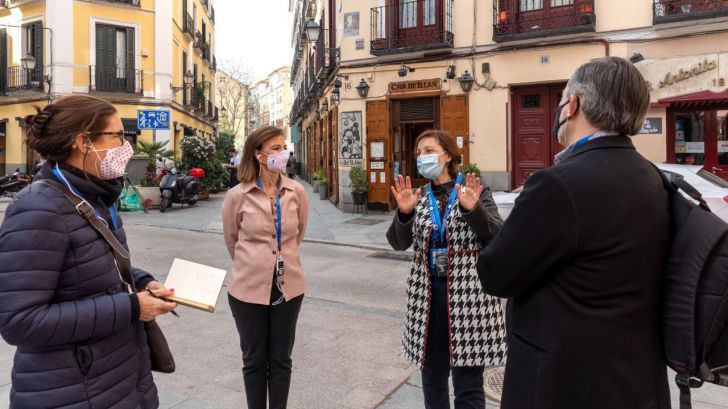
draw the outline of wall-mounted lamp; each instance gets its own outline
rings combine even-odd
[[[358,93],[361,98],[366,98],[370,87],[368,83],[362,78],[360,82],[357,86],[356,88]]]
[[[637,52],[636,52],[630,57],[630,61],[634,64],[635,64],[644,60],[645,59],[641,53]]]
[[[340,93],[339,88],[335,87],[332,91],[332,97],[336,103],[337,102],[340,100]]]
[[[446,78],[451,80],[456,78],[456,66],[454,65],[449,65],[446,74]]]
[[[327,100],[325,99],[322,105],[322,108],[323,112],[328,112],[329,108],[329,104]]]
[[[466,70],[463,75],[459,78],[460,85],[464,92],[470,92],[472,88],[474,82],[474,78],[470,75],[468,71]]]
[[[399,77],[405,77],[410,72],[415,72],[415,68],[409,67],[403,64],[402,64],[398,72]]]
[[[309,44],[313,44],[317,43],[320,35],[321,28],[315,21],[311,20],[306,23],[305,30],[306,36],[309,42]]]

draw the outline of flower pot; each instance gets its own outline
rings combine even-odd
[[[319,188],[319,198],[322,200],[326,200],[328,197],[328,186],[326,185],[320,185]]]
[[[353,191],[352,193],[353,203],[358,206],[361,205],[365,205],[367,201],[367,192],[365,191]]]
[[[313,189],[313,193],[318,193],[319,191],[319,185],[314,181]]]
[[[210,196],[210,192],[209,189],[202,189],[198,194],[198,200],[209,200]]]

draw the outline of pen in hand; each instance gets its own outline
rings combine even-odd
[[[154,294],[152,290],[147,288],[145,291],[151,296],[154,298],[166,301],[165,299]],[[179,316],[177,312],[173,310],[169,311],[176,317],[179,318]]]

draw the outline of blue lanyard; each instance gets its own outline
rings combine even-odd
[[[429,193],[429,201],[428,205],[430,210],[432,220],[436,227],[434,234],[434,240],[437,242],[446,237],[445,230],[447,219],[457,197],[457,190],[453,188],[448,201],[442,218],[441,219],[440,214],[436,199],[430,186]],[[455,182],[456,185],[461,184],[463,175],[459,173]]]
[[[276,233],[279,255],[282,248],[282,240],[281,236],[282,232],[282,220],[281,209],[280,196],[278,193],[276,196],[276,203],[277,219],[274,221],[276,229]],[[263,189],[262,181],[259,177],[257,181],[259,189]]]
[[[73,193],[80,197],[83,197],[71,183],[67,181],[58,168],[52,168],[52,172],[58,182],[68,186]],[[117,231],[118,231],[118,222],[117,220],[118,216],[115,204],[108,208],[109,214],[115,234],[120,241]],[[91,207],[96,215],[96,217],[103,221],[105,219],[99,213],[95,206],[91,205]]]
[[[590,141],[594,134],[590,134],[586,136],[577,141],[574,145],[572,149],[572,151],[575,150],[589,141]]]

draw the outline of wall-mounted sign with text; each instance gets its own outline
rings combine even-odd
[[[651,101],[656,102],[660,99],[690,94],[704,91],[721,92],[726,89],[728,77],[728,53],[715,54],[707,54],[664,59],[646,60],[635,64],[646,80],[651,93]]]

